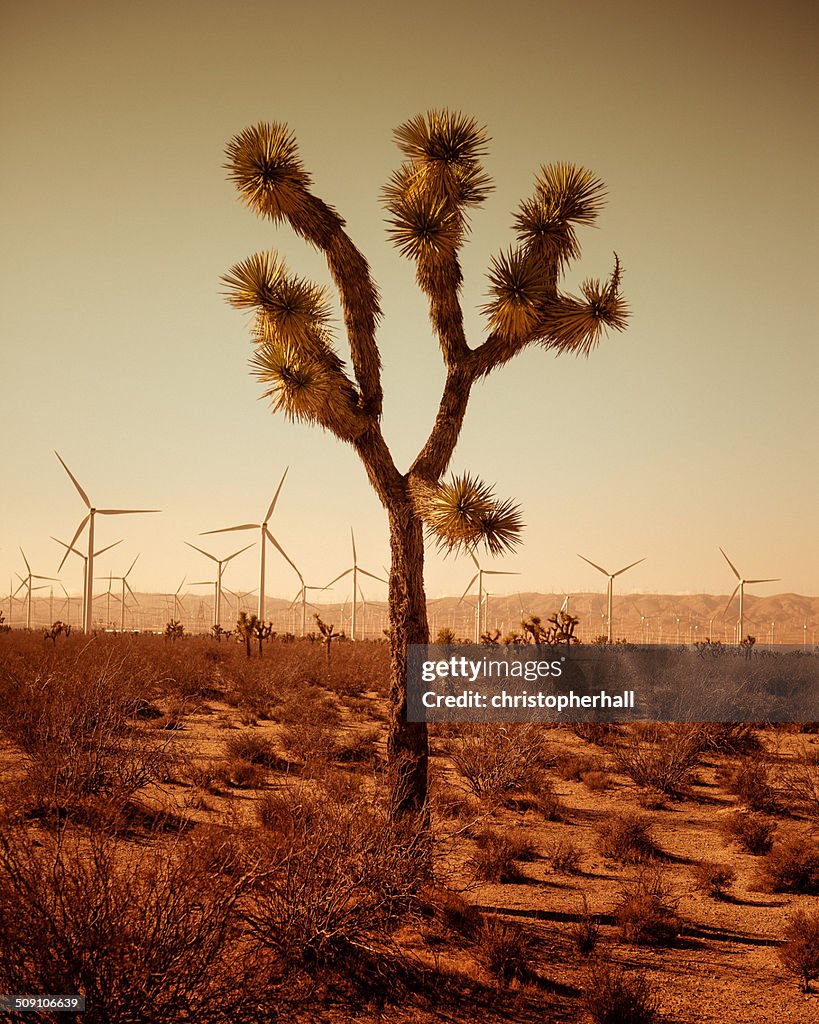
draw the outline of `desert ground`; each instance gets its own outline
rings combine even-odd
[[[697,724],[431,725],[429,822],[390,822],[387,805],[388,649],[386,643],[269,639],[260,649],[209,638],[74,634],[48,642],[41,632],[0,634],[0,993],[83,994],[85,1014],[42,1013],[41,1020],[97,1022],[246,1021],[485,1022],[808,1024],[819,1019],[819,922],[819,733],[816,723],[774,726]]]

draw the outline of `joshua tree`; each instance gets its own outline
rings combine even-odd
[[[253,312],[254,369],[276,411],[319,425],[356,450],[389,519],[391,554],[389,605],[391,656],[391,717],[388,745],[394,815],[423,811],[426,794],[428,746],[425,724],[406,721],[407,645],[429,642],[424,586],[424,529],[445,549],[475,549],[481,542],[493,555],[514,547],[523,524],[513,501],[496,499],[492,488],[469,473],[443,481],[460,434],[472,386],[530,345],[586,356],[597,344],[605,327],[624,328],[628,312],[620,294],[619,260],[607,282],[586,280],[578,297],[559,291],[560,274],[580,253],[576,227],[593,224],[604,201],[604,186],[589,171],[567,164],[544,165],[536,176],[533,195],[522,201],[514,218],[515,244],[490,261],[486,336],[473,348],[467,342],[459,296],[462,280],[458,253],[468,237],[470,211],[484,203],[493,185],[480,164],[489,139],[484,128],[468,116],[444,110],[417,116],[395,130],[395,139],[405,158],[382,191],[392,242],[415,265],[417,283],[428,299],[430,316],[446,368],[446,380],[432,430],[408,470],[397,468],[381,431],[382,392],[376,331],[381,317],[377,291],[366,260],[345,231],[343,218],[313,191],[291,131],[282,123],[263,123],[237,134],[227,146],[227,171],[248,207],[275,223],[287,221],[295,233],[323,253],[340,300],[349,346],[351,373],[335,351],[330,330],[330,309],[324,289],[289,272],[275,253],[258,253],[234,266],[224,279],[232,305]]]
[[[327,662],[329,666],[330,660],[330,655],[332,640],[340,638],[344,635],[335,631],[334,625],[325,623],[320,617],[318,613],[314,613],[314,617],[321,637],[321,642],[325,645]]]

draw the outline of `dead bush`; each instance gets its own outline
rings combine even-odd
[[[500,986],[505,987],[514,981],[525,982],[532,975],[533,943],[527,932],[517,924],[501,921],[496,918],[491,918],[484,921],[476,941],[478,955],[486,968]]]
[[[736,877],[736,872],[730,865],[709,861],[703,861],[696,865],[693,872],[695,885],[697,890],[717,899],[724,898],[727,891],[733,883]]]
[[[488,799],[498,799],[509,793],[524,790],[540,777],[548,761],[547,748],[542,729],[535,723],[523,724],[462,726],[460,735],[452,741],[451,760],[476,795]]]
[[[589,912],[588,903],[585,893],[581,893],[582,903],[582,910],[577,919],[570,927],[569,934],[575,948],[580,955],[586,957],[591,955],[596,949],[600,939],[601,927],[599,919]]]
[[[651,833],[650,818],[626,811],[621,814],[608,817],[598,828],[601,850],[605,856],[626,863],[638,863],[656,856],[658,849]]]
[[[585,773],[599,769],[600,763],[597,758],[574,754],[565,754],[557,757],[554,763],[555,770],[560,778],[565,781],[580,781]]]
[[[611,749],[618,770],[633,780],[638,786],[653,789],[664,794],[675,795],[689,783],[692,770],[698,765],[702,739],[699,725],[692,723],[643,723],[641,730],[628,733],[621,743]]]
[[[476,877],[484,881],[504,883],[521,881],[524,877],[518,865],[522,861],[531,860],[533,856],[532,847],[524,837],[514,834],[500,834],[488,829],[478,834],[475,838],[477,850],[470,859]]]
[[[760,814],[748,811],[736,811],[724,817],[721,824],[721,829],[727,842],[736,841],[744,851],[756,855],[763,855],[771,849],[774,834],[777,828],[776,824]]]
[[[645,975],[622,967],[605,964],[600,964],[592,974],[584,999],[585,1006],[595,1024],[653,1024],[658,1018],[658,1002]]]
[[[581,874],[582,849],[567,839],[555,839],[546,845],[544,856],[554,872],[561,874]]]
[[[677,904],[668,891],[663,874],[655,869],[648,869],[640,872],[635,881],[625,887],[615,913],[616,918],[626,941],[640,945],[671,945],[679,934],[682,926],[677,910]]]
[[[802,836],[795,836],[774,846],[767,854],[761,866],[761,876],[766,886],[773,892],[785,892],[819,896],[819,845],[815,841]]]
[[[721,773],[721,778],[727,790],[738,797],[750,810],[772,814],[780,810],[780,803],[769,777],[769,769],[763,762],[756,760],[747,762]]]
[[[810,982],[819,978],[819,911],[809,915],[803,911],[796,911],[784,931],[784,944],[778,949],[778,955],[787,969],[801,979],[803,992],[810,992]]]

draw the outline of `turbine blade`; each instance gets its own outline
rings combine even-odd
[[[232,554],[221,560],[222,564],[227,564],[231,560],[247,550],[254,546],[254,544],[250,544],[240,549]]]
[[[352,567],[343,572],[328,583],[323,589],[330,589],[334,584],[346,576],[350,573],[354,571]]]
[[[301,581],[304,582],[298,569],[293,561],[289,557],[266,526],[264,528],[265,536],[279,552],[282,556],[294,570]]]
[[[584,556],[578,554],[578,557],[585,561],[606,576],[609,576],[609,573],[604,569]]]
[[[361,574],[369,577],[380,582],[387,584],[389,582],[385,579],[360,568],[358,568],[358,572]]]
[[[741,575],[733,564],[728,557],[724,550],[720,547],[719,549],[733,571],[737,579],[741,579]]]
[[[30,574],[32,579],[48,580],[49,581],[59,582],[58,578],[49,577],[37,574]]]
[[[290,467],[286,467],[280,482],[265,516],[263,520],[263,524],[267,524],[274,510],[286,476],[289,468]]]
[[[780,582],[782,579],[754,579],[752,580],[745,580],[745,584],[755,584],[769,582]]]
[[[727,604],[724,613],[723,611],[723,616],[726,614],[730,606],[740,587],[740,584],[737,584]]]
[[[351,526],[351,536],[353,557],[354,565],[357,565],[357,558],[355,542],[353,529]]]
[[[91,503],[86,493],[69,469],[57,451],[54,452],[60,462],[63,466],[81,497],[87,508],[91,509]]]
[[[259,529],[262,524],[244,524],[233,527],[201,532],[200,536],[220,533],[225,532],[232,532],[253,529]]]
[[[472,578],[460,599],[457,605],[460,605],[466,597],[475,581],[478,579],[479,573],[476,573]]]
[[[477,559],[473,550],[471,549],[467,549],[470,556],[476,568],[480,571],[480,565]]]
[[[645,557],[644,557],[625,567],[612,574],[614,577],[618,576],[633,567],[645,560]]]
[[[67,547],[66,553],[63,558],[58,569],[59,572],[68,557],[69,551],[74,550],[74,545],[91,517],[89,512],[81,522],[76,531],[70,543]],[[76,550],[75,553],[80,554]]]
[[[520,572],[512,571],[485,570],[483,571],[484,575],[520,575]]]
[[[141,604],[130,586],[127,581],[128,580],[123,580],[125,587],[128,592],[133,598],[137,605]]]
[[[96,509],[98,514],[108,515],[131,514],[158,513],[163,510],[151,509]]]
[[[93,553],[95,558],[115,547],[122,543],[122,539],[117,541]]]
[[[215,556],[197,547],[189,542],[183,542],[188,546],[209,558],[215,562],[219,563],[219,559]]]
[[[134,567],[137,561],[141,554],[138,554],[133,561],[130,566],[123,578],[125,581]]]
[[[184,576],[179,586],[176,591],[174,596],[180,595],[179,594],[186,580],[186,576],[185,578]]]
[[[25,555],[22,548],[20,547],[19,549],[26,565],[26,567],[30,575],[31,571],[30,566]]]

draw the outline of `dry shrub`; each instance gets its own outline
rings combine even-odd
[[[716,753],[731,755],[743,755],[760,752],[763,748],[756,732],[756,727],[751,723],[702,723],[701,728],[701,749]]]
[[[594,770],[583,773],[582,778],[583,785],[592,792],[603,792],[609,790],[612,784],[611,778],[606,772]]]
[[[279,803],[277,830],[287,832],[287,841],[270,843],[270,869],[264,872],[246,916],[253,937],[285,963],[301,968],[332,965],[342,970],[349,959],[351,969],[358,953],[386,952],[389,932],[411,905],[414,895],[429,876],[429,853],[425,833],[413,825],[395,825],[383,810],[360,799],[339,804],[313,794],[304,786],[293,787],[291,810]],[[268,827],[277,819],[271,808]]]
[[[561,874],[581,874],[582,849],[567,839],[554,839],[546,847],[544,856],[554,872]]]
[[[819,759],[819,750],[808,751],[807,747],[803,744],[797,760],[784,770],[782,780],[782,789],[786,796],[793,801],[801,808],[812,816],[819,816]]]
[[[415,901],[415,908],[425,917],[431,917],[440,922],[446,930],[470,940],[475,940],[484,922],[484,917],[477,907],[470,905],[460,895],[440,886],[432,885],[423,887]]]
[[[657,855],[658,848],[651,834],[650,818],[626,811],[621,814],[611,815],[598,828],[601,850],[605,856],[626,863],[639,863]]]
[[[599,746],[606,746],[611,744],[619,733],[619,726],[612,723],[592,721],[588,722],[577,722],[571,723],[571,728],[577,736],[586,742]]]
[[[780,803],[769,777],[769,768],[760,761],[749,761],[737,767],[723,771],[720,776],[727,790],[738,797],[747,807],[754,811],[769,813],[774,813],[780,810]]]
[[[582,905],[582,910],[577,919],[570,927],[569,934],[575,948],[580,955],[586,957],[591,955],[597,947],[601,936],[601,925],[599,919],[589,912],[588,903],[585,893],[581,893]]]
[[[454,820],[463,818],[474,817],[478,812],[478,804],[474,797],[466,793],[460,788],[442,781],[434,780],[431,788],[430,799],[431,810],[436,817],[446,820]]]
[[[697,890],[717,899],[724,898],[725,894],[736,879],[736,871],[729,864],[707,861],[703,861],[696,865],[693,872],[695,886]]]
[[[583,1003],[595,1024],[653,1024],[658,1018],[658,1002],[645,975],[625,968],[602,964],[593,972]]]
[[[580,781],[585,773],[599,769],[600,763],[597,758],[576,754],[564,754],[555,759],[554,766],[559,777],[565,781]]]
[[[363,731],[352,731],[344,739],[336,740],[335,759],[343,763],[375,765],[379,760],[377,746],[381,736],[381,730],[375,726]]]
[[[502,988],[514,981],[524,982],[532,976],[533,943],[531,938],[523,928],[516,924],[492,918],[484,921],[477,938],[477,952],[481,961]]]
[[[760,814],[748,811],[736,811],[724,817],[721,824],[721,829],[727,842],[736,841],[744,851],[756,855],[766,854],[771,848],[773,841],[773,836],[777,828],[776,824]]]
[[[613,756],[619,771],[631,778],[638,786],[653,789],[659,792],[674,795],[689,784],[691,773],[698,763],[702,740],[701,727],[695,723],[642,723],[642,727],[627,734],[622,743],[612,749]]]
[[[214,886],[208,877],[191,869],[187,842],[150,850],[120,846],[110,833],[37,835],[5,831],[0,834],[0,931],[5,936],[0,948],[0,989],[7,992],[83,992],[87,1001],[89,1022],[138,1021],[156,1024],[207,1020],[219,1024],[250,1019],[246,1009],[258,998],[273,994],[263,990],[264,966],[241,941],[239,905],[249,889],[251,879],[243,874]]]
[[[626,941],[640,945],[671,945],[680,933],[682,924],[677,911],[677,902],[669,893],[662,872],[655,869],[647,869],[640,872],[635,880],[624,888],[615,915]]]
[[[819,978],[819,911],[809,915],[803,911],[796,911],[785,929],[784,936],[785,941],[778,951],[778,955],[787,969],[801,979],[804,993],[810,991],[810,981]]]
[[[819,845],[816,840],[801,836],[796,836],[774,846],[765,857],[760,869],[763,882],[772,892],[785,892],[819,896]]]
[[[497,800],[507,794],[525,789],[541,778],[548,761],[547,748],[542,729],[535,723],[520,724],[463,726],[450,754],[452,762],[478,797]]]
[[[274,743],[269,738],[250,732],[242,732],[229,738],[225,744],[226,755],[233,760],[243,760],[252,764],[274,769],[286,768],[286,762],[277,755]]]
[[[533,859],[534,851],[526,838],[518,833],[499,834],[488,829],[478,834],[475,838],[478,849],[470,859],[476,877],[484,881],[504,883],[521,881],[524,877],[518,866],[519,862]]]

